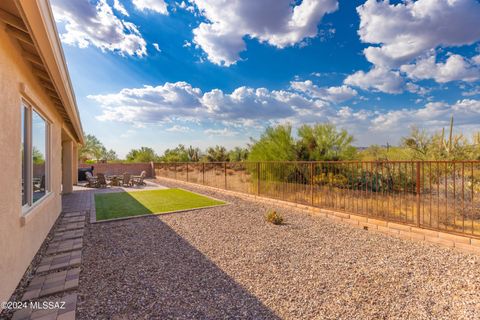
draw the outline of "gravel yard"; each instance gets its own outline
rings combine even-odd
[[[286,221],[286,225],[278,226],[266,223],[263,217],[267,206],[195,187],[188,189],[228,201],[231,205],[188,212],[89,225],[84,239],[83,260],[79,291],[80,297],[77,313],[78,319],[360,319],[473,319],[480,315],[480,257],[438,247],[431,244],[410,242],[358,229],[322,218],[286,209],[280,210]],[[166,185],[173,187],[185,185],[161,182]]]

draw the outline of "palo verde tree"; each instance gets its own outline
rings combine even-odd
[[[87,134],[85,137],[85,142],[83,146],[79,150],[79,159],[83,161],[88,160],[101,160],[106,151],[106,149],[97,137],[91,134]]]
[[[266,128],[265,132],[261,135],[259,140],[252,140],[252,146],[248,158],[249,161],[293,161],[297,159],[296,154],[296,143],[292,136],[292,129],[291,125],[277,125],[279,126]]]
[[[79,160],[84,161],[82,162],[89,161],[94,161],[92,160],[98,161],[102,160],[111,161],[115,161],[119,159],[115,151],[111,149],[107,150],[101,141],[95,136],[91,134],[87,134],[85,137],[85,142],[83,146],[79,150]]]
[[[35,164],[41,164],[45,163],[45,159],[43,154],[39,151],[39,149],[34,146],[33,145],[32,152],[32,156],[34,165]],[[23,156],[23,153],[22,154]]]
[[[347,131],[343,129],[339,130],[332,124],[327,123],[325,124],[316,124],[312,126],[306,125],[301,126],[298,130],[299,139],[297,143],[297,156],[299,160],[306,160],[310,161],[319,160],[333,161],[340,160],[347,160],[355,158],[356,152],[356,148],[352,144],[354,137],[349,135]]]
[[[345,130],[338,130],[333,124],[316,124],[312,126],[306,125],[301,126],[298,130],[298,138],[297,142],[292,136],[292,129],[290,125],[282,125],[267,128],[258,141],[254,140],[248,159],[252,161],[272,161],[276,160],[285,161],[303,160],[308,161],[331,160],[347,160],[356,158],[356,149],[352,144],[354,138]]]
[[[402,146],[411,150],[412,151],[412,155],[415,159],[422,160],[428,159],[432,146],[432,138],[427,134],[425,130],[420,130],[417,126],[412,126],[409,136],[402,138],[401,143]]]
[[[159,158],[160,161],[165,162],[188,162],[189,160],[189,156],[186,148],[183,144],[179,144],[178,146],[172,149],[167,149],[165,150],[163,155]]]
[[[117,153],[112,149],[111,149],[107,151],[106,150],[103,156],[103,160],[110,161],[118,161],[119,159]]]
[[[142,146],[141,148],[137,149],[133,149],[127,154],[126,159],[129,162],[146,162],[157,161],[158,157],[152,148]]]

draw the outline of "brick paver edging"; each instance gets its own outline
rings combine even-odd
[[[401,224],[342,212],[333,211],[305,205],[248,194],[209,186],[182,181],[163,177],[156,177],[159,181],[163,180],[176,183],[208,189],[234,196],[244,199],[267,204],[276,205],[285,208],[292,208],[299,209],[306,213],[317,215],[337,221],[347,223],[352,226],[370,231],[377,232],[397,237],[403,239],[415,241],[423,241],[437,244],[444,247],[456,248],[462,251],[480,255],[480,239],[473,238],[466,236],[458,235]]]
[[[77,291],[80,277],[84,229],[87,212],[83,209],[78,211],[62,212],[50,232],[52,236],[47,239],[46,249],[41,253],[40,260],[27,286],[23,289],[21,300],[25,303],[24,307],[13,313],[13,319],[41,319],[60,320],[75,319],[77,299]],[[48,305],[47,309],[44,305]]]

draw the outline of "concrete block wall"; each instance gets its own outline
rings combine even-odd
[[[98,173],[103,173],[109,175],[120,175],[126,172],[135,175],[140,175],[142,171],[147,171],[147,178],[151,178],[154,177],[153,172],[153,163],[96,163],[94,164],[79,164],[78,168],[90,168],[92,165],[94,168],[94,175]]]

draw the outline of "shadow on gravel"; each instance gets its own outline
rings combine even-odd
[[[114,319],[280,319],[276,314],[250,293],[172,229],[156,217],[146,217],[142,219],[110,223],[105,225],[90,225],[87,244],[82,255],[84,259],[80,284],[80,291],[83,301],[77,310],[79,319],[107,318]]]

